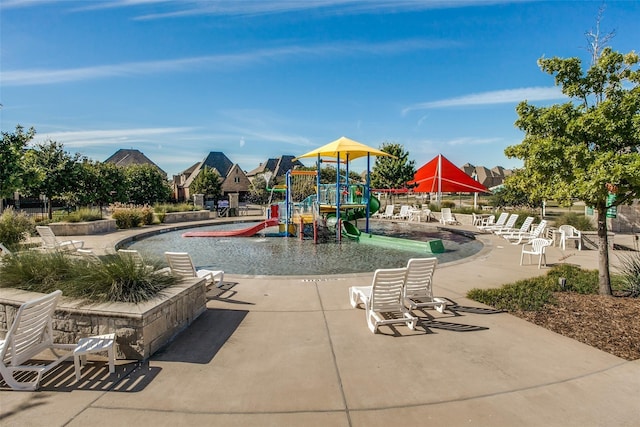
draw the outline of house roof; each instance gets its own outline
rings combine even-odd
[[[154,166],[164,174],[166,175],[166,172],[163,170],[147,157],[143,153],[136,149],[120,149],[103,162],[105,163],[112,163],[118,166],[125,167],[133,165],[148,164]]]
[[[294,169],[296,167],[301,167],[305,165],[298,160],[294,160],[296,156],[288,155],[284,155],[278,158],[270,158],[265,162],[260,164],[258,167],[247,173],[247,176],[253,176],[264,173],[268,170],[272,172],[276,176],[280,176],[285,175],[287,171]]]
[[[222,178],[226,177],[233,166],[234,165],[224,153],[220,152],[210,152],[199,167],[200,170],[205,166],[214,169],[219,173]]]

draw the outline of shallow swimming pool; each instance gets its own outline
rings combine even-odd
[[[482,250],[482,244],[477,240],[422,224],[371,221],[371,233],[422,241],[440,239],[444,242],[445,253],[435,254],[390,248],[380,245],[364,244],[345,239],[340,243],[324,243],[316,244],[311,240],[300,240],[295,237],[269,237],[262,235],[250,237],[198,237],[183,238],[182,233],[192,230],[216,230],[245,228],[253,223],[222,224],[194,229],[176,231],[159,234],[132,243],[127,247],[140,251],[144,257],[164,259],[164,251],[182,251],[190,253],[194,263],[199,268],[222,269],[228,274],[251,275],[319,275],[370,272],[378,268],[391,268],[404,266],[410,258],[436,256],[441,264],[470,256]]]

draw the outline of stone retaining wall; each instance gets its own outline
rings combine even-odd
[[[167,224],[170,223],[206,220],[210,219],[210,211],[206,210],[202,210],[198,211],[176,212],[166,213],[163,223]]]
[[[101,234],[116,231],[116,220],[98,220],[96,221],[92,221],[72,223],[62,222],[48,224],[56,236],[67,236],[90,235]]]
[[[56,310],[53,322],[56,343],[77,343],[80,338],[109,333],[116,333],[116,355],[117,359],[143,360],[148,358],[161,348],[166,345],[180,332],[185,329],[201,314],[206,310],[206,288],[204,279],[194,278],[182,282],[167,289],[162,296],[142,304],[118,303],[84,304],[78,301],[63,297]],[[17,310],[22,303],[43,295],[38,293],[5,288],[0,290],[0,337],[4,338],[15,316]]]

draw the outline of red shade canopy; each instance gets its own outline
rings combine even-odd
[[[407,182],[412,185],[418,184],[412,191],[417,192],[490,192],[485,186],[476,181],[442,155],[438,155],[433,159],[417,170],[412,181]]]

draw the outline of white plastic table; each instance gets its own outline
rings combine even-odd
[[[81,377],[81,366],[86,363],[86,355],[106,351],[108,355],[109,370],[110,374],[115,372],[115,334],[112,333],[84,338],[80,339],[77,346],[74,351],[74,361],[76,380],[79,381]]]

